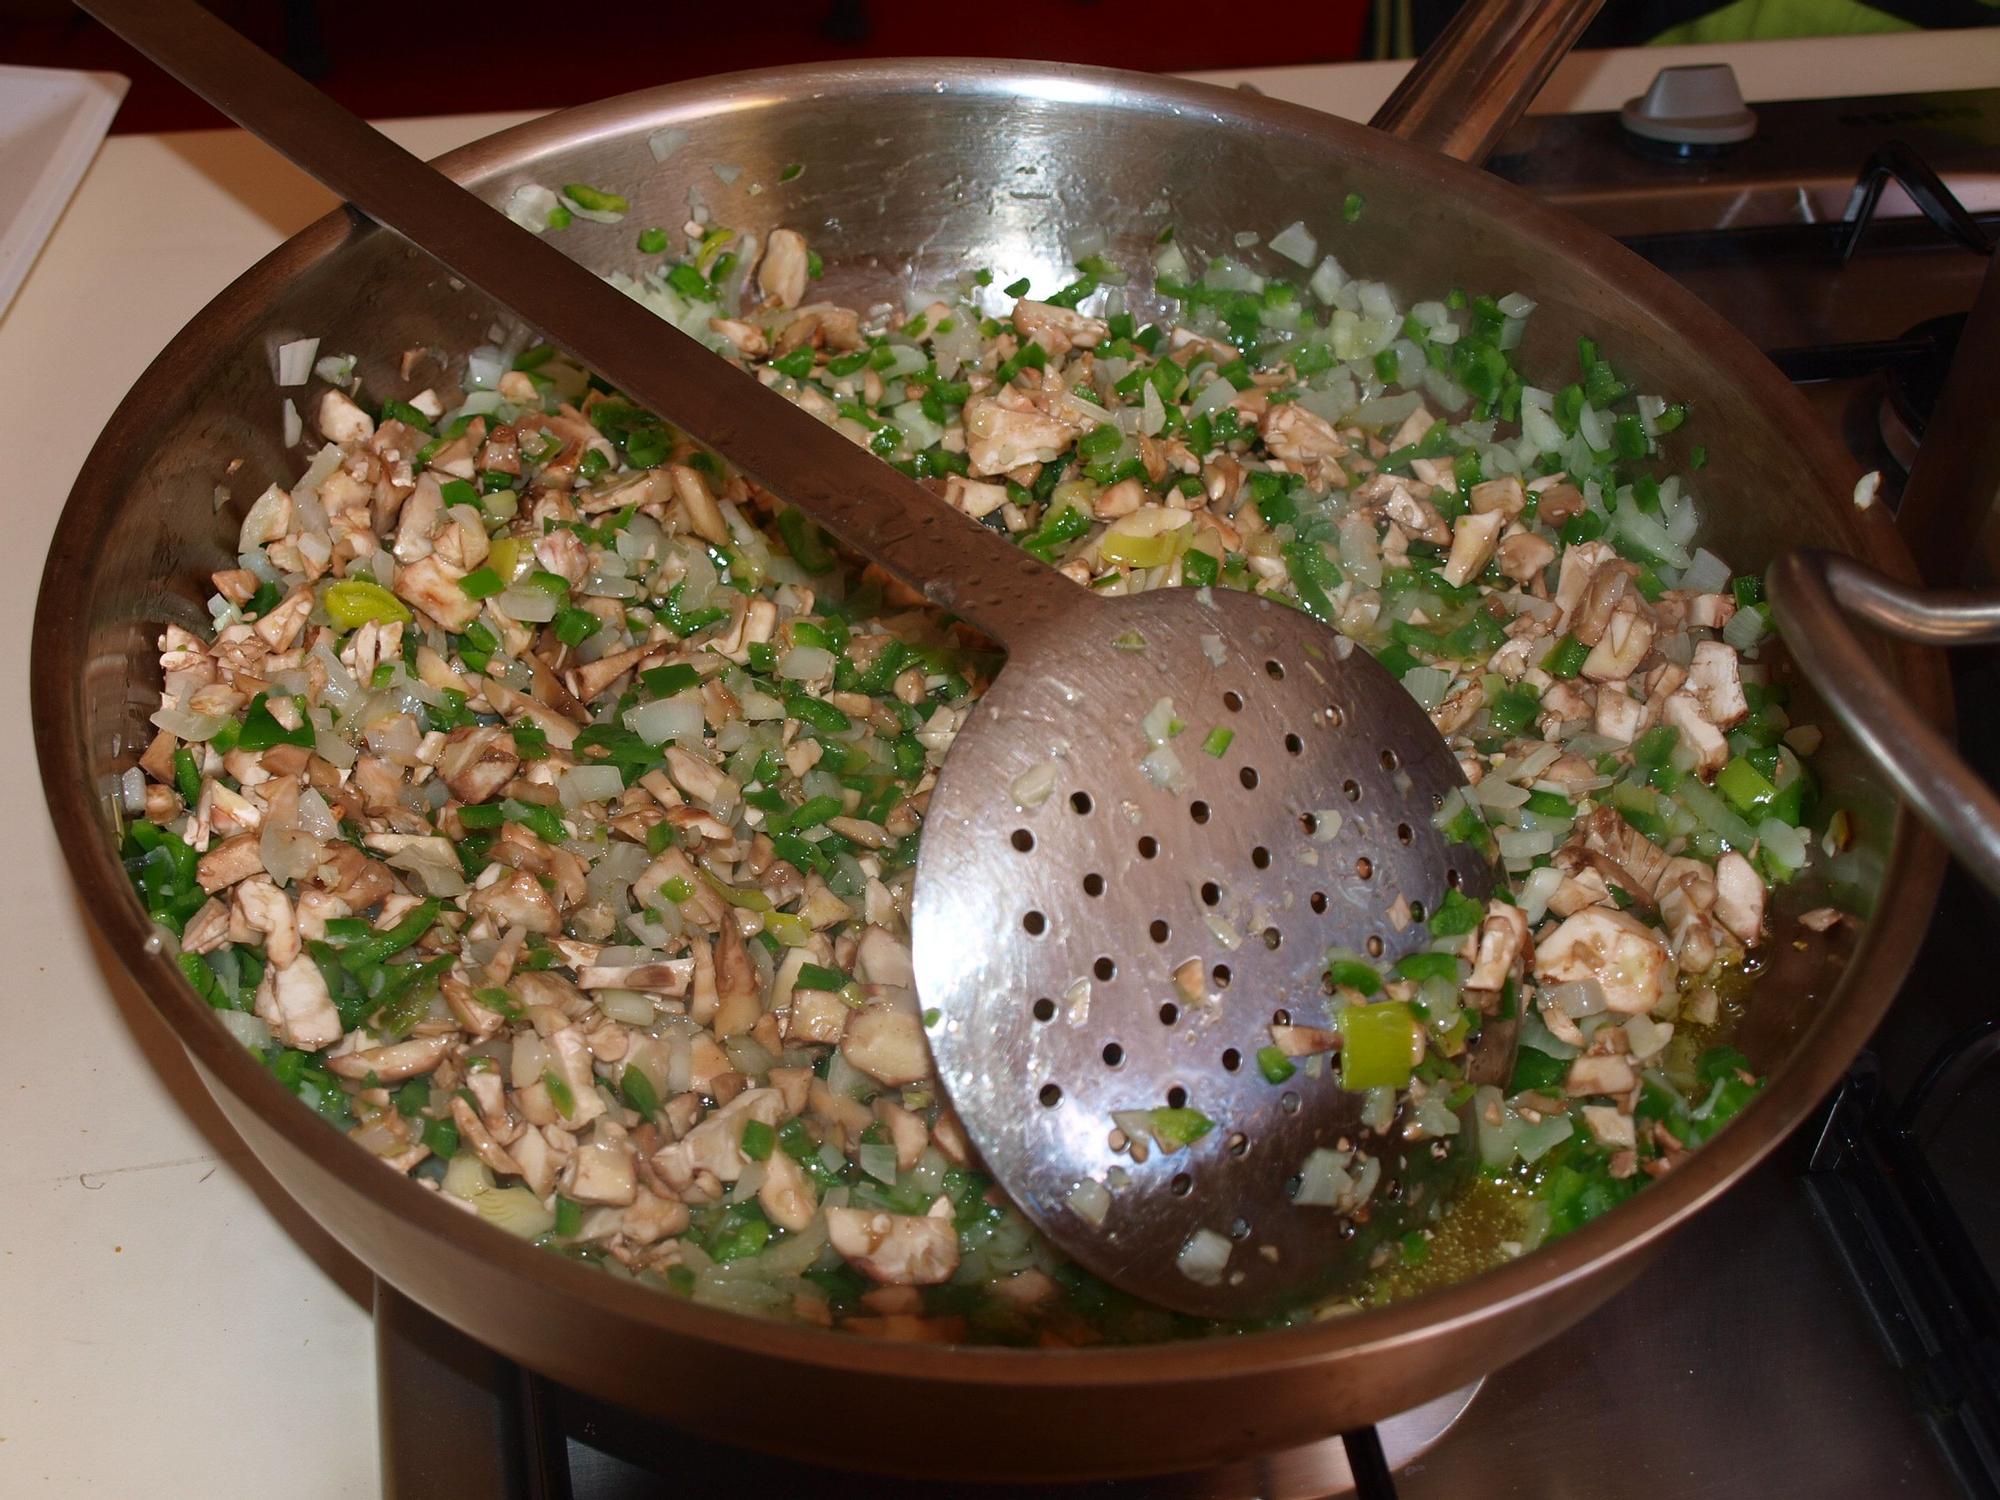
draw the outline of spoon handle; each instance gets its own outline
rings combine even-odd
[[[1092,597],[1000,535],[965,516],[740,369],[646,310],[595,274],[363,122],[191,0],[81,0],[83,8],[199,95],[372,219],[408,240],[546,333],[548,337],[642,405],[674,424],[934,603],[1007,645],[1088,605]]]

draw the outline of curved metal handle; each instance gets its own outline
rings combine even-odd
[[[1767,591],[1788,648],[1807,678],[1906,799],[1970,871],[2000,895],[2000,798],[1967,766],[1949,740],[1911,708],[1848,625],[1843,610],[1892,635],[1915,642],[1949,646],[2000,640],[2000,594],[1970,591],[1919,591],[1895,582],[1842,555],[1807,548],[1780,557],[1768,571]]]
[[[1002,536],[940,502],[921,487],[679,330],[639,309],[624,293],[360,120],[191,0],[80,0],[81,8],[374,221],[394,231],[531,323],[639,403],[675,424],[943,609],[965,618],[1004,644],[1021,645],[1029,633],[1072,620],[1096,600]]]
[[[1482,162],[1535,97],[1553,70],[1597,12],[1604,0],[1468,0],[1370,121],[1374,127],[1468,163]]]

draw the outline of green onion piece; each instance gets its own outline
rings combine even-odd
[[[563,193],[579,207],[592,212],[615,213],[623,214],[629,210],[629,202],[624,196],[584,184],[573,183],[564,185]]]
[[[201,794],[202,780],[194,753],[185,748],[178,748],[174,753],[174,767],[176,787],[184,803],[191,809],[198,803]]]
[[[1394,966],[1398,977],[1420,982],[1432,978],[1454,982],[1458,980],[1458,959],[1453,953],[1419,952],[1408,954]]]
[[[744,1125],[740,1139],[739,1148],[744,1156],[755,1161],[768,1160],[776,1143],[776,1133],[772,1126],[760,1120],[750,1119]]]
[[[795,913],[773,912],[766,917],[764,930],[785,947],[805,947],[811,942],[811,929],[803,917]]]
[[[709,1243],[708,1250],[713,1259],[720,1264],[757,1256],[770,1241],[772,1227],[755,1202],[733,1205],[725,1214],[721,1225]]]
[[[405,603],[380,584],[366,579],[350,578],[331,584],[321,597],[331,623],[340,631],[353,630],[366,623],[409,622],[413,615]]]
[[[647,693],[656,699],[675,696],[700,685],[701,675],[694,666],[684,663],[676,663],[645,670],[640,675],[640,680]]]
[[[237,740],[237,747],[246,751],[263,751],[278,745],[289,745],[312,748],[316,742],[315,732],[310,722],[305,720],[297,729],[286,729],[275,717],[266,705],[267,694],[259,693],[253,697],[244,714],[242,730]]]
[[[459,586],[468,598],[477,601],[486,599],[502,592],[508,586],[491,567],[482,566],[459,579]]]
[[[730,906],[741,909],[768,912],[774,908],[770,898],[759,890],[730,886],[703,870],[700,876],[706,884]]]
[[[576,1099],[570,1085],[551,1069],[545,1069],[542,1080],[551,1101],[563,1117],[574,1118],[576,1106]]]
[[[851,729],[851,720],[843,711],[831,704],[811,697],[806,694],[796,692],[786,695],[784,702],[786,715],[824,733],[838,733]]]
[[[1340,1065],[1342,1088],[1352,1092],[1386,1085],[1400,1090],[1408,1085],[1413,1071],[1415,1046],[1423,1033],[1410,1006],[1401,1002],[1386,1001],[1363,1005],[1350,1005],[1340,1012],[1336,1023],[1341,1038]]]
[[[1158,1107],[1150,1111],[1149,1120],[1154,1137],[1164,1149],[1170,1152],[1190,1145],[1213,1130],[1214,1122],[1197,1109],[1185,1107],[1178,1108]]]
[[[602,629],[603,621],[589,610],[575,607],[566,607],[559,610],[553,624],[554,633],[561,643],[570,647],[578,646]]]
[[[380,416],[383,421],[396,420],[428,434],[432,432],[431,420],[424,412],[406,402],[392,399],[383,403]]]
[[[581,1233],[583,1208],[578,1201],[557,1195],[553,1234],[559,1238],[574,1238]]]
[[[1225,754],[1234,737],[1234,731],[1222,726],[1217,726],[1205,738],[1202,745],[1204,752],[1215,758],[1220,758]]]
[[[850,977],[836,968],[812,963],[802,965],[796,978],[795,988],[800,989],[837,993],[851,982]]]
[[[1485,912],[1484,904],[1466,895],[1460,890],[1453,889],[1448,891],[1428,925],[1433,935],[1439,937],[1462,936],[1478,928]]]
[[[1738,812],[1746,814],[1768,808],[1779,797],[1778,788],[1743,755],[1732,757],[1716,775],[1713,786]]]
[[[449,1160],[458,1154],[460,1139],[456,1125],[448,1120],[430,1119],[425,1122],[421,1136],[422,1143],[441,1159]]]
[[[642,254],[657,254],[663,252],[668,246],[668,237],[664,228],[650,227],[641,231],[637,241],[637,247]]]
[[[1332,957],[1327,965],[1327,977],[1337,987],[1352,989],[1364,995],[1373,995],[1382,989],[1382,979],[1374,966],[1360,959],[1351,957]]]
[[[1545,657],[1542,663],[1543,669],[1553,677],[1563,679],[1573,678],[1579,674],[1591,648],[1585,645],[1572,635],[1566,634],[1558,640]]]
[[[635,1065],[628,1065],[622,1073],[619,1088],[624,1103],[648,1120],[659,1112],[660,1102],[657,1091],[649,1076]]]
[[[1257,1050],[1256,1061],[1260,1073],[1267,1082],[1274,1084],[1286,1082],[1296,1074],[1296,1067],[1288,1055],[1276,1045],[1267,1045]]]

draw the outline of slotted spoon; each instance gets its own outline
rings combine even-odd
[[[1453,885],[1483,899],[1494,873],[1473,849],[1444,845],[1432,815],[1462,777],[1424,712],[1374,660],[1307,615],[1246,593],[1172,590],[1107,600],[1071,583],[732,367],[346,112],[188,0],[89,0],[83,7],[341,196],[534,324],[604,377],[1007,650],[1007,665],[961,729],[929,802],[914,897],[913,960],[941,1080],[993,1176],[1067,1252],[1123,1289],[1188,1312],[1246,1318],[1358,1273],[1385,1235],[1424,1219],[1463,1172],[1465,1148],[1362,1128],[1362,1101],[1322,1065],[1270,1082],[1255,1062],[1275,1020],[1323,1021],[1325,951],[1336,945],[1391,963],[1429,938],[1414,913],[1434,909]],[[1290,1188],[1311,1150],[1324,1146],[1378,1157],[1383,1175],[1363,1213],[1293,1205]],[[1216,1127],[1180,1150],[1113,1150],[1117,1112],[1196,1109]],[[1185,725],[1146,771],[1148,716],[1156,711]]]

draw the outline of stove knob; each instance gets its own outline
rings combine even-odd
[[[1626,101],[1620,116],[1624,130],[1640,138],[1685,151],[1729,146],[1751,138],[1757,130],[1756,114],[1746,105],[1731,66],[1721,63],[1662,68],[1643,97]]]

